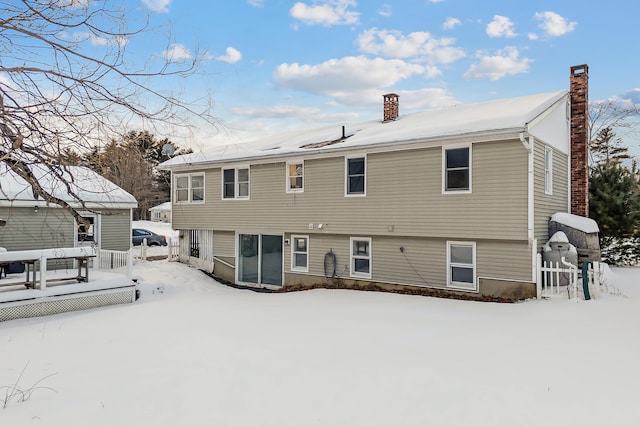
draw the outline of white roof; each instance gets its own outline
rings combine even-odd
[[[172,206],[170,201],[168,201],[155,206],[148,209],[149,211],[162,210],[171,210],[172,208]]]
[[[137,201],[132,195],[110,181],[88,168],[79,166],[69,166],[61,169],[64,181],[54,175],[48,168],[42,165],[30,165],[31,170],[44,190],[56,197],[68,203],[75,208],[80,208],[81,204],[72,196],[66,186],[64,180],[69,183],[71,192],[75,193],[85,204],[86,208],[137,208]],[[9,168],[3,163],[0,167],[0,206],[46,206],[46,201],[34,197],[32,188],[26,181]]]
[[[248,142],[218,146],[205,153],[195,153],[178,156],[161,164],[159,168],[168,169],[182,166],[221,162],[240,161],[259,158],[304,155],[338,149],[342,150],[362,148],[385,144],[404,143],[469,136],[486,133],[510,132],[518,132],[526,130],[529,123],[555,104],[567,97],[567,90],[491,101],[403,115],[394,121],[384,122],[378,120],[343,125],[346,138],[342,139],[343,131],[342,124],[313,129],[290,132]],[[309,147],[310,143],[323,146]]]

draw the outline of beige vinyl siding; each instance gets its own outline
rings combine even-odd
[[[215,257],[235,257],[235,232],[219,231],[215,230],[213,238],[214,254]]]
[[[430,287],[446,287],[447,268],[446,251],[446,239],[429,239],[406,237],[372,236],[360,235],[348,236],[329,234],[309,234],[309,272],[301,274],[318,277],[318,283],[322,282],[324,277],[324,257],[330,250],[336,255],[336,277],[350,279],[350,237],[372,237],[371,254],[372,281]],[[489,241],[482,240],[476,241],[476,276],[481,277],[523,281],[532,281],[531,256],[527,241]],[[291,246],[284,246],[285,273],[291,273]],[[295,271],[290,280],[285,279],[285,285],[294,285],[301,273]],[[291,235],[287,234],[285,238],[290,239]]]
[[[131,209],[120,209],[116,210],[103,211],[100,220],[100,248],[107,250],[111,250],[126,251],[130,249],[131,245]]]
[[[495,239],[520,240],[527,238],[527,154],[520,141],[473,144],[472,149],[472,182],[473,190],[471,194],[442,194],[442,147],[436,147],[389,153],[363,153],[367,158],[367,197],[344,197],[345,163],[344,156],[320,159],[305,159],[304,193],[287,193],[285,185],[286,162],[252,165],[250,175],[250,200],[221,200],[221,168],[206,169],[205,189],[206,204],[173,204],[173,224],[176,229],[207,228],[224,231],[275,233],[290,232],[304,234],[309,232],[309,225],[327,224],[326,231],[335,234],[362,235],[394,235],[468,239]]]
[[[40,207],[37,213],[31,208],[4,207],[0,209],[0,217],[6,221],[6,225],[0,228],[0,246],[10,251],[53,248],[60,247],[74,247],[74,229],[72,217],[61,209]]]
[[[555,148],[552,155],[553,161],[553,191],[551,195],[545,194],[545,166],[544,161],[545,147],[550,147],[540,142],[536,141],[535,145],[534,168],[534,236],[538,241],[538,248],[545,244],[548,239],[548,221],[553,214],[559,212],[568,212],[568,193],[569,189],[568,178],[568,164],[569,160],[568,155],[562,153]]]

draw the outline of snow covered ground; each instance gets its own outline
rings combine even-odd
[[[221,286],[198,270],[178,263],[157,261],[137,263],[133,272],[140,278],[141,299],[133,304],[0,323],[0,425],[5,426],[445,426],[638,426],[640,421],[640,269],[615,269],[606,277],[611,293],[597,300],[575,302],[563,299],[504,304],[462,301],[413,296],[342,290],[318,290],[280,294],[267,294]],[[22,402],[5,387],[17,383],[28,399]]]

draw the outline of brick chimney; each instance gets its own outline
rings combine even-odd
[[[570,122],[571,158],[571,213],[577,215],[585,217],[589,217],[588,188],[588,69],[587,64],[571,66],[570,85],[570,109],[571,113]]]
[[[399,95],[392,93],[383,95],[384,102],[383,105],[383,122],[392,121],[397,119],[399,115]]]

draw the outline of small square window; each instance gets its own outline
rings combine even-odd
[[[249,199],[250,179],[250,175],[249,168],[231,168],[229,169],[224,169],[222,173],[222,199]]]
[[[180,203],[203,202],[205,195],[205,177],[203,173],[195,174],[176,175],[174,178],[174,203]]]

